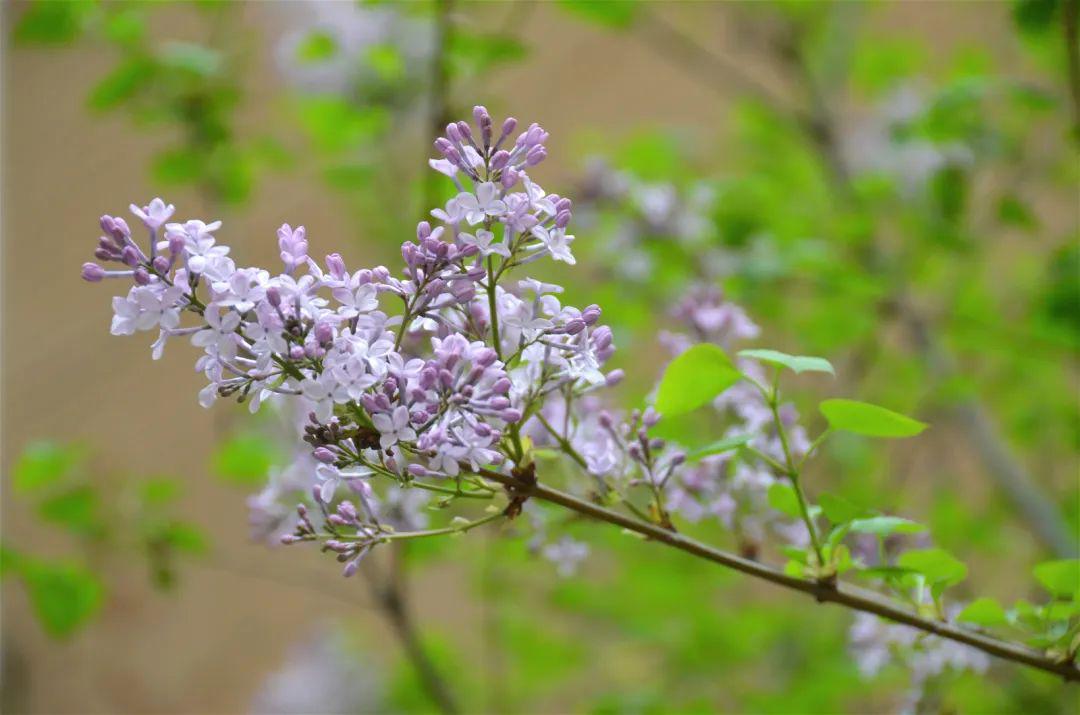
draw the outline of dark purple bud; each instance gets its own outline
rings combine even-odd
[[[177,234],[169,235],[168,242],[168,247],[171,254],[176,255],[183,251],[185,244],[183,236]]]
[[[422,241],[422,240],[431,235],[432,232],[430,224],[426,221],[421,221],[417,226],[416,234],[418,240]]]
[[[510,166],[503,171],[501,181],[503,187],[507,189],[511,188],[519,181],[520,177],[519,173]]]
[[[608,411],[604,410],[599,413],[598,418],[600,424],[603,428],[607,429],[611,429],[613,426],[613,420],[612,416]]]
[[[621,369],[616,369],[609,372],[605,377],[605,384],[609,387],[613,387],[621,383],[625,376],[625,372]]]
[[[646,428],[650,428],[656,425],[660,420],[660,415],[654,408],[650,406],[644,412],[642,416],[642,420]]]
[[[564,325],[563,330],[566,334],[575,335],[585,329],[586,325],[584,321],[580,319],[572,319]]]
[[[557,213],[560,213],[564,211],[570,211],[572,207],[572,201],[568,198],[559,198],[555,203],[555,208]]]
[[[305,354],[303,346],[295,345],[290,348],[290,358],[294,360],[299,360],[303,358]]]
[[[302,540],[300,537],[292,534],[285,534],[280,537],[280,542],[284,545],[290,545],[298,542]]]
[[[510,390],[512,386],[512,383],[509,378],[501,377],[492,385],[492,392],[499,394],[507,394]]]
[[[282,302],[282,297],[279,288],[275,286],[271,286],[266,291],[266,297],[271,306],[276,308],[280,306]]]
[[[599,306],[595,304],[591,304],[582,311],[582,319],[587,325],[592,326],[598,321],[601,315],[601,310]]]
[[[467,140],[472,140],[472,133],[471,128],[467,122],[463,121],[459,121],[456,125],[461,137]]]
[[[144,267],[140,266],[134,271],[133,278],[134,282],[139,285],[144,286],[150,284],[150,275]]]
[[[160,273],[166,273],[171,265],[169,259],[160,255],[155,257],[152,264],[155,270]]]
[[[110,250],[100,247],[94,251],[94,256],[100,260],[107,261],[115,259],[115,254]]]
[[[452,143],[460,143],[461,139],[461,134],[458,125],[455,123],[449,123],[446,128],[446,135]]]
[[[81,275],[83,279],[89,282],[99,282],[105,277],[105,271],[99,264],[88,262],[83,264],[81,272]]]
[[[570,223],[572,215],[569,211],[563,211],[556,214],[555,223],[556,227],[560,229],[565,229]]]
[[[489,402],[490,408],[494,410],[504,410],[510,406],[510,400],[504,396],[498,396],[492,398]]]

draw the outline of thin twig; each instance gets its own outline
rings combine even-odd
[[[518,494],[523,494],[557,504],[578,513],[622,528],[681,551],[783,587],[813,596],[819,602],[836,603],[854,610],[868,613],[964,644],[996,657],[1030,666],[1062,677],[1069,682],[1080,682],[1080,670],[1072,662],[1060,662],[1048,656],[1021,645],[1007,642],[942,621],[925,618],[895,603],[875,592],[840,582],[808,580],[789,575],[773,567],[726,552],[653,524],[640,521],[539,483],[525,483],[511,476],[481,468],[477,473],[485,478],[511,488]]]
[[[408,589],[404,567],[404,542],[394,542],[389,549],[389,577],[382,578],[369,567],[360,569],[367,578],[375,598],[394,630],[405,651],[407,658],[415,670],[425,692],[440,711],[446,715],[455,715],[460,712],[447,684],[427,652],[410,613],[407,600]]]

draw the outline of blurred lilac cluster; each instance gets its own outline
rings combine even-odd
[[[985,653],[957,642],[926,634],[906,626],[889,622],[867,613],[857,613],[849,633],[849,648],[861,674],[865,677],[874,676],[895,659],[904,665],[911,675],[911,685],[901,711],[909,714],[918,711],[927,680],[948,671],[970,671],[981,674],[989,668],[990,659]]]

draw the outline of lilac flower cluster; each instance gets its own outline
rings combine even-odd
[[[849,648],[860,672],[866,678],[874,676],[895,659],[903,663],[910,675],[911,682],[901,711],[907,713],[917,712],[927,684],[929,680],[949,670],[957,672],[970,671],[981,674],[989,668],[990,660],[986,654],[968,646],[932,635],[926,635],[906,626],[885,621],[871,614],[857,613],[849,632]]]
[[[113,335],[157,330],[152,356],[159,359],[169,338],[186,336],[203,351],[195,366],[208,380],[198,399],[207,408],[220,397],[233,397],[255,411],[272,396],[288,396],[303,405],[305,450],[253,501],[254,527],[271,534],[288,522],[276,506],[313,472],[312,496],[322,517],[300,514],[295,538],[348,533],[349,539],[329,539],[327,546],[353,564],[386,533],[370,481],[383,475],[403,487],[452,477],[460,491],[463,478],[484,467],[508,469],[525,459],[519,427],[553,395],[576,397],[618,380],[621,374],[602,370],[614,350],[611,329],[599,325],[600,307],[576,308],[559,303],[560,287],[526,278],[510,283],[508,272],[547,256],[572,265],[571,200],[545,191],[526,173],[545,158],[548,134],[535,123],[512,139],[517,122],[507,118],[496,135],[486,109],[475,107],[476,130],[464,121],[450,124],[434,145],[443,156],[430,165],[451,179],[459,192],[417,227],[416,239],[402,245],[404,268],[398,278],[386,266],[350,271],[338,253],[314,261],[305,229],[284,224],[276,233],[283,272],[236,266],[228,247],[216,241],[221,222],[169,222],[176,209],[159,198],[132,210],[149,236],[142,246],[122,217],[104,216],[96,259],[115,268],[87,262],[81,271],[85,280],[125,279],[133,282],[126,295],[113,298]],[[343,486],[359,500],[330,506]]]

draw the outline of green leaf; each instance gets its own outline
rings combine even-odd
[[[209,541],[204,532],[194,525],[186,522],[177,521],[171,523],[157,535],[162,541],[178,551],[184,552],[195,555],[205,554],[209,548]]]
[[[87,105],[91,110],[104,111],[113,109],[133,97],[152,82],[156,74],[154,63],[143,57],[132,57],[120,63],[92,88],[87,98]]]
[[[788,368],[799,374],[806,372],[824,372],[835,376],[834,368],[828,360],[819,357],[801,356],[794,356],[770,349],[751,349],[738,352],[739,357],[752,359]]]
[[[447,52],[453,76],[476,76],[489,71],[497,65],[519,61],[527,56],[529,48],[517,39],[498,33],[480,33],[468,31],[463,28],[453,34]]]
[[[753,439],[753,435],[746,434],[728,437],[691,452],[687,458],[689,462],[693,462],[698,461],[706,457],[723,453],[734,450],[748,443]]]
[[[269,439],[253,434],[234,437],[223,443],[212,456],[212,467],[214,472],[225,481],[244,486],[258,485],[266,479],[272,466],[281,462],[279,447]]]
[[[767,496],[769,504],[775,509],[788,516],[795,518],[801,518],[801,511],[799,505],[798,497],[792,485],[786,482],[778,482],[773,483],[768,489]]]
[[[964,580],[967,574],[967,566],[943,549],[935,548],[912,550],[901,554],[897,561],[898,566],[914,570],[923,575],[930,584],[945,586],[954,585]]]
[[[559,0],[560,6],[583,19],[610,28],[619,29],[628,27],[634,20],[636,9],[634,0]]]
[[[14,39],[19,42],[34,42],[46,44],[62,44],[77,39],[85,27],[96,8],[94,4],[85,0],[40,0],[27,6],[14,29]]]
[[[164,506],[174,502],[179,496],[182,487],[177,480],[168,478],[157,478],[147,480],[139,485],[139,496],[146,506],[157,507]]]
[[[899,517],[891,516],[877,516],[863,519],[857,519],[851,522],[851,530],[858,533],[872,534],[882,536],[898,533],[916,533],[925,531],[926,527],[913,521]]]
[[[870,578],[881,578],[890,581],[894,581],[920,573],[915,569],[897,566],[875,566],[863,569],[857,573],[863,576]]]
[[[296,59],[302,63],[314,63],[323,62],[332,58],[338,53],[339,49],[336,39],[328,33],[320,31],[315,31],[308,34],[296,47]]]
[[[1056,597],[1071,598],[1077,597],[1080,592],[1080,559],[1066,559],[1040,563],[1033,568],[1033,575],[1050,594]]]
[[[678,356],[667,367],[659,385],[655,407],[661,415],[674,416],[691,411],[709,402],[741,379],[741,375],[724,351],[712,344],[703,343],[695,345]]]
[[[83,626],[99,609],[103,601],[104,589],[98,578],[92,573],[81,567],[64,564],[54,564],[34,561],[23,563],[20,572],[28,592],[35,614],[48,634],[57,638],[66,638]]]
[[[366,52],[366,60],[368,65],[383,81],[392,81],[400,78],[405,72],[405,62],[399,49],[395,45],[387,43],[371,45]]]
[[[29,492],[50,485],[68,476],[82,459],[81,449],[49,442],[38,442],[27,447],[20,456],[12,470],[14,488],[18,492]]]
[[[909,437],[921,433],[928,425],[882,407],[859,401],[844,399],[829,399],[820,403],[820,411],[828,422],[831,428],[869,436],[892,438]]]
[[[1007,616],[1002,606],[994,599],[982,596],[969,604],[957,615],[956,620],[960,622],[970,623],[981,626],[993,626],[1007,624]]]
[[[151,165],[151,173],[155,181],[167,186],[173,186],[194,183],[204,175],[205,167],[205,159],[197,151],[184,147],[160,151],[154,158]]]
[[[834,524],[842,524],[856,519],[867,514],[867,510],[843,498],[823,492],[817,499],[826,517]]]
[[[79,485],[52,496],[41,502],[38,507],[39,515],[46,521],[56,523],[78,534],[95,534],[104,528],[98,516],[98,494],[90,485]]]

